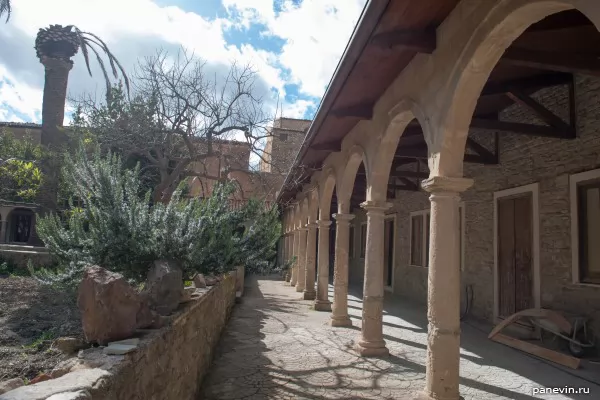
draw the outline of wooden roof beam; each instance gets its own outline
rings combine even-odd
[[[537,125],[531,124],[501,121],[478,118],[474,118],[471,122],[471,128],[509,132],[533,136],[537,136],[562,139],[566,139],[571,138],[566,132],[560,129],[550,126]]]
[[[488,82],[485,86],[481,93],[481,96],[497,95],[509,93],[511,91],[517,89],[525,92],[538,90],[547,87],[569,84],[573,78],[571,73],[557,72],[552,73],[546,73],[541,75],[537,75],[532,77],[520,78],[502,82]]]
[[[500,61],[511,65],[538,69],[569,73],[580,73],[597,76],[600,76],[600,60],[593,55],[587,55],[579,53],[565,53],[537,51],[528,49],[516,48],[508,48],[505,52]]]
[[[364,103],[362,104],[358,104],[346,107],[341,107],[331,111],[331,115],[341,118],[347,117],[351,117],[369,120],[373,117],[373,103]]]
[[[506,95],[516,103],[530,110],[534,113],[547,124],[562,132],[564,137],[575,138],[576,134],[575,128],[568,124],[533,98],[524,93],[519,90],[513,90]]]
[[[431,54],[436,48],[436,33],[434,29],[422,31],[400,30],[385,32],[374,35],[370,41],[372,45],[382,48],[390,49],[395,48],[414,51],[421,53]]]
[[[428,152],[426,147],[419,148],[405,149],[399,148],[398,151],[395,155],[395,159],[401,159],[405,158],[419,160],[428,160]],[[497,164],[497,161],[477,154],[465,154],[463,161],[468,163],[489,164]]]

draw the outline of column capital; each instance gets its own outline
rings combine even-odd
[[[438,193],[459,193],[464,191],[471,187],[474,183],[473,179],[452,177],[440,176],[434,176],[422,181],[421,186],[424,190],[433,194]]]
[[[319,228],[328,228],[331,226],[332,222],[331,220],[317,220],[317,224]]]
[[[336,213],[337,214],[333,214],[333,218],[337,220],[335,221],[346,221],[348,222],[354,219],[356,215],[352,214],[348,214]]]
[[[306,229],[315,229],[319,226],[318,225],[317,223],[310,222],[312,223],[308,223],[305,225]]]
[[[382,214],[390,208],[392,207],[392,203],[382,202],[370,201],[366,201],[362,203],[361,202],[360,207],[367,211],[367,213],[371,212],[380,213]]]

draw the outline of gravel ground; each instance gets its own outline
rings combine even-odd
[[[31,379],[40,373],[51,371],[58,362],[68,358],[58,351],[51,348],[53,339],[64,336],[77,337],[83,337],[79,314],[76,303],[76,293],[71,290],[44,285],[29,277],[0,277],[0,381],[16,377]]]

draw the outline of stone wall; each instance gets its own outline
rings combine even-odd
[[[231,273],[215,286],[210,288],[198,299],[185,304],[174,314],[169,325],[161,329],[140,331],[140,343],[135,351],[124,356],[104,355],[102,348],[93,348],[80,352],[79,358],[73,360],[71,371],[62,377],[17,389],[0,396],[0,400],[64,400],[68,399],[89,400],[195,400],[200,391],[201,383],[211,363],[214,350],[234,304],[236,292],[236,280],[235,273]]]
[[[13,245],[0,244],[0,259],[6,259],[11,261],[18,265],[19,267],[26,268],[30,261],[35,266],[47,266],[51,264],[52,258],[46,247]]]
[[[464,176],[474,179],[474,186],[462,195],[465,215],[465,232],[463,285],[472,285],[474,296],[472,315],[492,321],[494,298],[494,220],[494,192],[539,182],[541,306],[548,308],[590,316],[596,322],[595,331],[600,333],[600,285],[573,284],[571,254],[571,225],[569,186],[569,175],[600,167],[600,79],[577,75],[576,80],[577,139],[569,140],[548,138],[503,132],[499,134],[500,163],[496,165],[464,164]],[[399,191],[391,212],[396,214],[394,292],[422,302],[426,301],[428,268],[410,266],[410,212],[430,209],[428,194],[422,191],[418,192]],[[531,96],[568,122],[568,90],[565,85],[541,90]],[[500,114],[500,120],[543,124],[527,110],[518,106],[511,106]],[[492,150],[494,131],[472,131],[469,135]],[[354,210],[357,254],[362,210]],[[361,272],[363,261],[354,259],[351,263],[351,277]]]

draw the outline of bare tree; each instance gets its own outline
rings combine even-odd
[[[140,62],[132,82],[134,94],[129,100],[121,88],[115,88],[105,104],[99,104],[89,96],[79,102],[80,116],[76,122],[89,128],[104,146],[115,149],[125,154],[141,157],[147,162],[144,168],[157,172],[158,182],[154,188],[153,197],[155,201],[167,200],[182,179],[194,176],[215,180],[224,180],[233,172],[241,172],[259,177],[261,173],[249,171],[247,158],[251,152],[261,159],[264,139],[270,135],[270,129],[274,116],[267,112],[262,97],[256,95],[256,74],[251,67],[234,64],[221,76],[217,73],[209,74],[205,62],[182,50],[173,59],[162,50]],[[245,141],[250,151],[245,155],[233,150],[232,138]],[[219,166],[215,172],[215,161]]]

